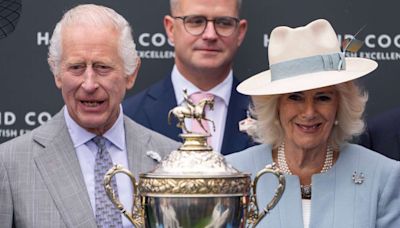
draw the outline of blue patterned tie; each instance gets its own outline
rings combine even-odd
[[[120,211],[114,206],[106,194],[103,184],[103,181],[105,174],[113,165],[111,157],[105,145],[106,139],[97,135],[92,141],[97,145],[98,149],[95,160],[94,175],[95,173],[95,198],[96,214],[95,212],[97,226],[100,228],[118,227],[122,227],[122,220]],[[118,191],[115,176],[112,180],[112,186],[118,199]]]

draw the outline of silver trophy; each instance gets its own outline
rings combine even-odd
[[[135,227],[190,228],[245,227],[255,227],[278,202],[285,188],[285,182],[284,175],[276,168],[274,164],[268,165],[257,174],[252,183],[250,174],[242,173],[226,163],[223,156],[213,151],[207,143],[208,134],[192,132],[187,129],[184,122],[185,118],[190,118],[202,125],[201,120],[213,121],[205,118],[205,107],[208,106],[212,109],[214,103],[213,99],[205,99],[195,105],[190,101],[184,89],[186,105],[176,107],[170,111],[169,120],[174,115],[178,120],[178,125],[185,133],[180,135],[183,139],[183,145],[178,149],[172,152],[151,172],[140,174],[138,183],[130,171],[117,164],[105,174],[104,183],[107,194],[113,203],[132,223]],[[133,202],[133,207],[131,211],[126,210],[115,195],[111,185],[111,178],[118,173],[123,173],[129,176],[132,182],[134,191]],[[276,176],[279,182],[272,200],[260,211],[257,202],[256,192],[258,179],[267,172]]]

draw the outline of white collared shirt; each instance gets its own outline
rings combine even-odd
[[[95,213],[95,182],[94,173],[95,159],[97,151],[97,147],[91,139],[95,137],[96,135],[79,126],[71,117],[68,112],[66,107],[64,107],[64,113],[66,124],[74,146],[79,162],[89,196],[94,215]],[[108,131],[103,134],[103,137],[106,138],[106,146],[114,164],[120,164],[127,168],[129,167],[128,163],[125,139],[125,135],[122,106],[120,106],[120,113],[115,123]],[[125,175],[117,175],[113,177],[116,178],[118,188],[119,198],[123,205],[130,211],[132,204],[132,196],[133,192],[131,183],[129,177]],[[124,227],[132,227],[132,224],[121,214]]]
[[[211,131],[212,136],[211,141],[211,145],[215,151],[220,152],[221,150],[225,127],[228,107],[231,94],[232,85],[233,81],[233,74],[231,70],[225,80],[213,88],[207,91],[202,91],[213,94],[215,97],[214,111],[206,112],[206,116],[215,122],[216,132]],[[188,95],[201,91],[199,88],[194,85],[189,81],[180,73],[175,65],[174,65],[171,76],[172,83],[174,88],[175,95],[178,105],[182,104],[184,100],[183,93],[183,89],[187,88]],[[191,120],[187,119],[185,121],[186,126],[191,127]],[[209,129],[213,129],[212,124],[208,121]]]

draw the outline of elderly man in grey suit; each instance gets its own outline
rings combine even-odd
[[[0,146],[0,227],[7,227],[122,227],[133,226],[114,208],[106,197],[101,184],[104,172],[115,163],[124,165],[136,174],[148,171],[156,165],[158,155],[162,157],[179,146],[177,143],[141,126],[124,116],[120,104],[127,90],[132,88],[140,65],[128,22],[113,10],[102,6],[92,5],[80,5],[66,12],[54,30],[49,49],[49,64],[54,75],[56,85],[61,91],[66,106],[48,122],[27,134],[10,141]],[[120,199],[127,208],[132,207],[132,186],[125,176],[117,175],[115,183]]]

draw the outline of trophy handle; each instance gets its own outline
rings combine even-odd
[[[107,172],[104,177],[104,187],[107,195],[112,202],[128,219],[135,227],[143,227],[144,219],[144,213],[141,206],[140,202],[140,198],[138,194],[137,185],[136,180],[133,174],[127,169],[122,166],[123,165],[116,164],[109,170]],[[132,183],[133,189],[133,206],[132,213],[126,210],[123,205],[116,196],[112,188],[111,181],[113,176],[118,173],[122,173],[128,175]]]
[[[253,192],[250,198],[250,208],[249,212],[248,221],[249,226],[254,227],[268,214],[270,210],[274,208],[279,201],[284,191],[285,187],[285,178],[283,173],[276,167],[275,163],[271,163],[273,164],[266,165],[264,169],[260,170],[256,175],[251,187]],[[257,194],[256,192],[258,180],[265,174],[270,173],[277,177],[279,183],[275,191],[274,197],[272,199],[263,210],[259,213],[259,208],[257,200]]]

